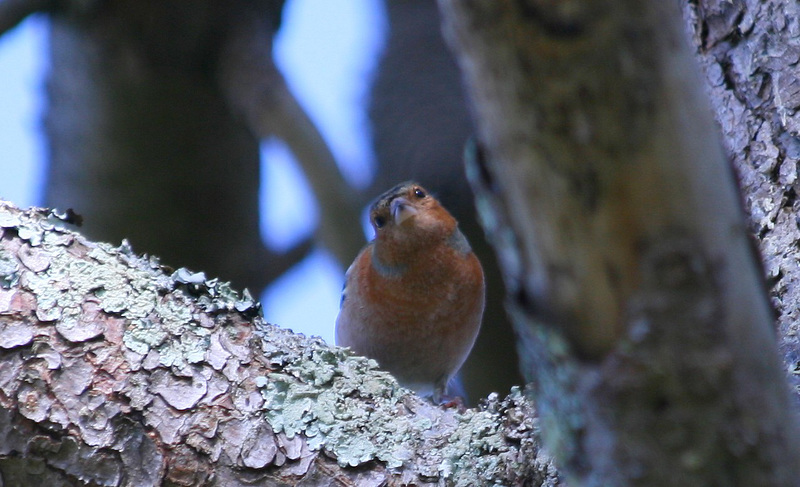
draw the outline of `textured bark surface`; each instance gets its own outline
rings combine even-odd
[[[388,373],[377,370],[374,362],[262,322],[257,303],[231,290],[227,284],[179,269],[170,276],[156,259],[136,256],[127,248],[94,243],[67,229],[64,217],[45,210],[20,211],[0,203],[0,483],[6,486],[108,485],[113,486],[184,485],[336,485],[345,486],[414,485],[558,485],[558,478],[548,458],[541,453],[532,407],[518,390],[503,400],[491,396],[481,409],[462,410],[438,408],[401,388]]]
[[[470,171],[484,223],[497,248],[509,291],[524,375],[531,380],[547,445],[575,485],[795,485],[800,475],[797,421],[777,357],[766,293],[741,210],[733,176],[722,151],[697,69],[687,45],[678,7],[669,1],[512,2],[441,0],[447,36],[457,55],[476,114],[478,139]]]
[[[794,1],[737,1],[686,2],[684,12],[696,53],[705,74],[706,82],[727,153],[737,170],[752,231],[757,236],[772,294],[772,302],[777,312],[780,342],[790,381],[796,393],[800,391],[800,267],[800,231],[798,227],[800,204],[797,199],[798,167],[800,156],[800,65],[800,6]]]

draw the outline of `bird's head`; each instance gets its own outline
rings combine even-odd
[[[377,243],[381,243],[402,245],[407,248],[423,246],[427,243],[441,240],[452,233],[457,224],[455,220],[443,206],[420,185],[414,182],[410,181],[398,185],[381,195],[370,209],[370,221],[375,232],[375,239]]]

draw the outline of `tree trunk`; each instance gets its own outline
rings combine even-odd
[[[800,90],[798,66],[800,55],[800,5],[790,0],[764,2],[739,0],[731,2],[707,1],[685,3],[684,10],[698,58],[706,76],[706,83],[727,153],[738,173],[752,232],[757,236],[772,294],[772,303],[777,312],[780,347],[786,363],[789,379],[796,392],[800,392],[800,285],[800,234],[797,217],[800,213],[800,202],[797,198],[797,165],[800,158],[800,113]]]
[[[541,453],[532,407],[518,389],[505,399],[487,398],[482,408],[462,411],[437,407],[405,390],[387,373],[377,370],[375,362],[263,322],[258,305],[222,283],[181,269],[169,276],[155,258],[139,258],[127,248],[94,243],[67,229],[64,219],[48,211],[21,211],[2,203],[0,207],[0,482],[6,486],[61,486],[84,485],[129,486],[178,485],[263,486],[527,485],[558,486],[558,478],[548,458]]]
[[[248,9],[234,2],[226,7],[205,1],[184,9],[174,2],[92,2],[92,7],[53,13],[50,17],[50,67],[47,84],[48,104],[44,119],[49,151],[45,204],[52,207],[73,208],[86,217],[85,233],[92,238],[115,242],[128,238],[138,250],[158,255],[170,263],[180,263],[258,291],[267,285],[270,256],[261,240],[258,209],[260,164],[259,139],[240,116],[227,103],[215,79],[221,47],[234,30],[234,21],[247,16]],[[280,3],[269,11],[266,2],[261,2],[261,17],[276,29],[280,14]]]
[[[675,4],[653,0],[548,2],[533,0],[518,2],[441,0],[446,33],[459,60],[477,120],[478,145],[470,168],[485,226],[495,242],[510,294],[509,306],[518,333],[523,372],[530,381],[542,418],[545,441],[574,485],[795,485],[800,475],[798,431],[775,346],[768,303],[756,258],[749,243],[732,174],[723,153]]]
[[[306,255],[312,243],[306,242],[284,255],[273,253],[262,244],[259,222],[260,142],[267,137],[279,137],[287,144],[303,168],[318,198],[321,218],[315,234],[316,242],[326,247],[344,265],[348,265],[363,244],[358,213],[365,197],[351,190],[342,177],[334,159],[314,125],[291,94],[272,60],[272,36],[280,23],[283,0],[268,0],[228,2],[132,1],[109,2],[60,0],[0,1],[0,35],[28,15],[42,11],[50,14],[50,69],[47,82],[48,104],[44,119],[50,155],[44,196],[47,205],[75,209],[87,217],[87,235],[109,241],[131,240],[139,250],[159,255],[167,261],[201,269],[258,292]]]

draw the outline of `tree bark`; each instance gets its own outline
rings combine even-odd
[[[377,369],[375,362],[263,322],[258,305],[224,283],[180,269],[169,276],[155,258],[136,257],[129,248],[91,242],[66,228],[65,216],[44,210],[22,211],[0,202],[0,482],[6,486],[45,485],[49,486],[254,485],[350,486],[439,485],[560,485],[550,460],[541,452],[531,403],[517,390],[503,400],[490,396],[481,408],[462,411],[437,407],[404,389],[387,373]]]
[[[723,135],[724,146],[738,173],[752,232],[758,239],[772,296],[772,304],[777,312],[780,343],[790,383],[800,393],[800,285],[799,251],[800,239],[797,217],[800,213],[797,164],[800,157],[800,123],[798,87],[798,60],[800,56],[800,27],[796,21],[800,16],[800,7],[794,1],[774,1],[762,2],[738,0],[731,2],[705,1],[684,3],[684,12],[696,53],[704,72],[715,115]]]
[[[515,2],[440,0],[446,33],[460,63],[477,122],[478,142],[470,172],[487,232],[491,234],[504,270],[524,373],[531,384],[542,418],[546,443],[574,485],[795,485],[800,475],[798,429],[777,356],[768,303],[756,259],[749,242],[732,173],[723,154],[675,4],[653,0],[547,2],[539,0]]]

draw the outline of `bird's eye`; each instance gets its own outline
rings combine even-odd
[[[374,223],[377,228],[381,228],[385,225],[386,221],[386,217],[379,215],[378,215],[374,217]]]
[[[414,194],[417,198],[421,199],[426,197],[426,193],[420,188],[415,188],[414,190]]]

